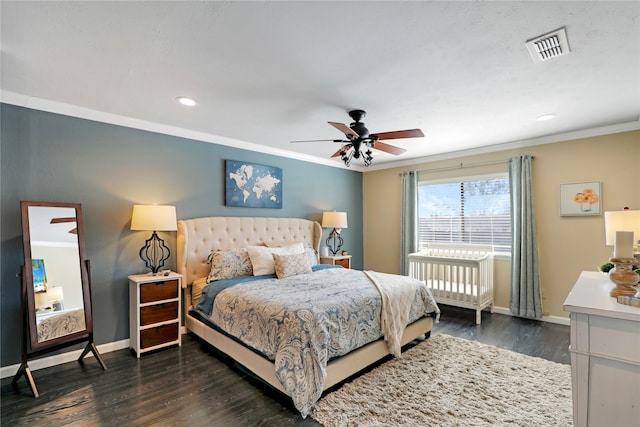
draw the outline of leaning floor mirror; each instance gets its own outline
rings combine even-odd
[[[90,266],[85,254],[84,232],[81,205],[70,203],[36,202],[21,201],[21,209],[24,255],[24,265],[21,272],[23,333],[22,334],[22,361],[19,369],[13,380],[14,385],[23,374],[36,398],[39,395],[28,364],[29,359],[70,346],[85,342],[87,343],[78,360],[81,362],[90,351],[104,370],[106,367],[93,341],[93,321],[91,309]]]

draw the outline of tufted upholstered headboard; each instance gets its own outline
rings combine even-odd
[[[177,221],[177,272],[183,275],[183,285],[190,285],[195,279],[207,276],[210,270],[210,265],[206,262],[211,250],[238,248],[254,245],[275,243],[302,242],[305,247],[312,247],[318,252],[323,230],[318,222],[304,219],[289,218],[233,217],[204,217]]]

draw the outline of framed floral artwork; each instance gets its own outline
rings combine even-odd
[[[602,202],[601,183],[598,181],[591,182],[587,182],[564,184],[560,184],[560,216],[602,215]]]

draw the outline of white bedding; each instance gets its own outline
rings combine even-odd
[[[364,272],[375,286],[381,296],[381,329],[390,351],[390,353],[396,357],[400,357],[401,351],[401,340],[403,332],[409,321],[409,311],[422,283],[414,279],[404,276],[376,272],[374,271],[366,271]]]

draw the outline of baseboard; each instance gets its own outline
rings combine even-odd
[[[79,349],[46,357],[28,360],[29,370],[34,371],[50,367],[77,360],[84,349]],[[120,341],[103,344],[97,346],[99,353],[104,354],[114,351],[129,348],[130,344],[130,339],[126,339]],[[14,364],[16,365],[5,366],[0,368],[0,378],[13,377],[17,372],[21,364]],[[94,358],[93,354],[89,353],[85,358]]]
[[[570,326],[570,320],[567,316],[567,318],[556,316],[543,316],[540,320],[546,322]],[[504,307],[500,307],[494,306],[492,311],[495,313],[507,315],[514,316],[511,312],[509,308]]]

